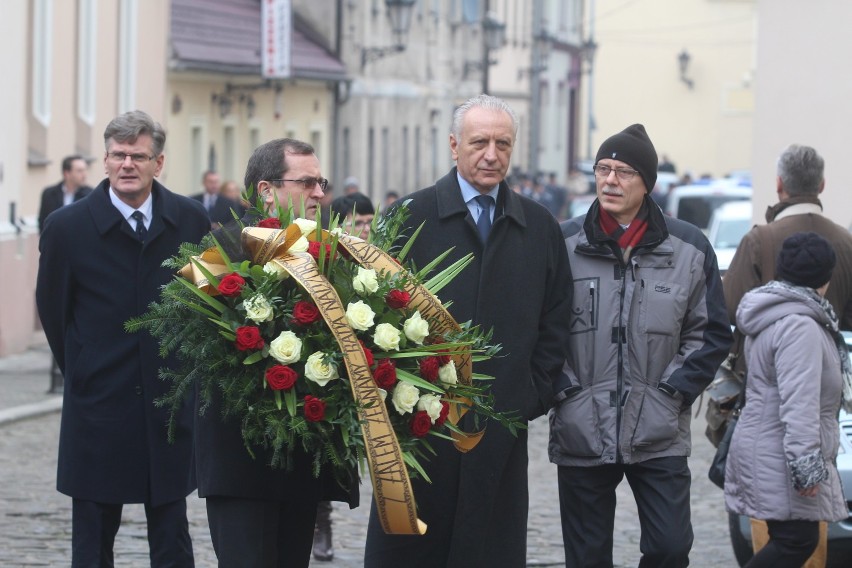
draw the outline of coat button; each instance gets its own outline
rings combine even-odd
[[[135,388],[135,392],[137,395],[141,395],[143,394],[143,390],[142,386],[136,386]]]

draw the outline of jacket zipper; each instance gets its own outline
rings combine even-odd
[[[621,275],[620,300],[617,339],[618,344],[617,351],[617,360],[618,366],[616,392],[616,415],[617,419],[616,426],[616,463],[623,463],[620,444],[622,415],[622,400],[624,387],[623,382],[623,343],[622,330],[624,329],[623,320],[624,301],[626,293],[626,276],[627,266],[619,261]]]

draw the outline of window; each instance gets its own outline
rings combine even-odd
[[[52,0],[35,0],[33,7],[32,69],[32,114],[45,127],[49,125],[51,117],[51,109],[52,41],[53,34],[52,23]]]
[[[190,161],[189,180],[188,187],[194,188],[198,185],[203,169],[202,128],[198,126],[191,128],[190,139]]]
[[[341,158],[342,162],[342,170],[343,176],[347,176],[352,175],[351,162],[351,153],[350,131],[349,127],[344,127],[342,133],[342,154]]]
[[[79,118],[89,126],[94,124],[96,115],[97,89],[97,11],[96,0],[79,0],[79,7],[77,33],[77,113]]]
[[[416,125],[414,133],[414,187],[418,189],[421,185],[421,161],[422,157],[421,152],[421,127]]]
[[[372,195],[372,191],[375,186],[374,171],[375,144],[374,135],[374,128],[370,127],[368,130],[367,159],[367,185],[363,192],[368,195]]]
[[[381,183],[381,190],[383,195],[388,189],[390,154],[389,128],[383,126],[381,133],[382,138],[381,143],[382,147],[381,154],[383,158],[381,161],[382,170],[381,175],[382,178]]]
[[[234,126],[229,125],[224,128],[223,137],[223,153],[221,178],[223,181],[233,179],[235,171],[235,155],[236,151],[235,140],[235,131]]]
[[[119,56],[118,64],[119,76],[118,108],[120,113],[127,112],[135,109],[136,105],[135,97],[136,87],[136,60],[138,8],[137,0],[122,0],[120,5],[119,38],[119,44],[118,48]]]
[[[407,193],[409,190],[409,173],[410,167],[409,144],[409,130],[407,126],[402,126],[402,164],[401,183],[399,190],[403,193]]]

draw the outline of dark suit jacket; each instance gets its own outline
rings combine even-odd
[[[219,195],[212,209],[209,213],[211,223],[218,223],[218,225],[223,225],[234,220],[233,214],[231,212],[232,208],[236,213],[238,218],[241,218],[245,212],[245,208],[239,203]],[[204,192],[191,195],[191,198],[204,204]]]
[[[158,357],[158,344],[147,332],[125,333],[124,322],[145,312],[150,302],[159,298],[160,287],[174,277],[174,272],[161,266],[163,260],[175,254],[181,242],[198,242],[209,229],[209,220],[200,204],[172,193],[155,181],[153,189],[153,217],[145,244],[138,241],[135,232],[109,200],[109,180],[104,180],[86,199],[59,209],[47,219],[40,241],[40,260],[36,293],[38,310],[51,350],[66,379],[60,430],[57,490],[75,498],[106,503],[149,503],[155,506],[185,497],[196,487],[192,442],[192,404],[189,400],[178,422],[176,442],[168,443],[166,427],[168,410],[154,406],[154,400],[165,394],[170,385],[158,378],[158,368],[170,363]]]
[[[39,233],[43,230],[45,220],[49,214],[63,206],[64,203],[62,187],[63,183],[61,182],[53,186],[50,186],[44,189],[41,196],[41,201],[38,218],[38,223]],[[89,194],[93,189],[87,186],[82,186],[75,192],[73,201],[78,201]]]

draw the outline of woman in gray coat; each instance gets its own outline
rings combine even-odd
[[[737,327],[745,333],[748,370],[746,403],[733,436],[726,469],[725,494],[727,509],[736,513],[767,521],[770,541],[746,566],[800,567],[816,548],[819,537],[819,521],[839,521],[848,515],[835,463],[839,442],[838,414],[843,384],[850,376],[848,354],[834,312],[824,296],[837,258],[829,243],[815,233],[796,233],[784,241],[778,257],[775,280],[746,294],[737,309]]]

